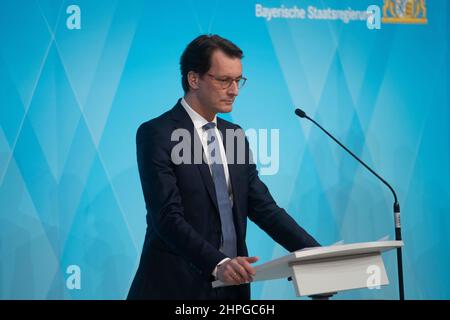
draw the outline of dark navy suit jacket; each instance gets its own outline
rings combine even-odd
[[[221,224],[212,177],[207,163],[195,164],[174,164],[171,159],[172,148],[180,141],[171,141],[172,131],[182,128],[190,132],[192,139],[200,139],[189,116],[179,101],[173,108],[160,116],[142,124],[137,131],[137,159],[140,177],[147,210],[147,230],[139,266],[128,295],[128,299],[213,299],[215,295],[211,286],[212,272],[216,265],[226,257],[219,249],[221,238]],[[259,179],[256,166],[249,161],[250,153],[248,143],[245,139],[246,160],[244,164],[229,163],[228,166],[233,195],[233,211],[235,227],[237,235],[237,252],[239,256],[248,256],[245,238],[248,218],[266,232],[277,242],[290,251],[320,245],[283,210],[277,206],[265,184]],[[226,150],[226,129],[240,129],[240,127],[217,117],[217,126],[223,137],[223,142]],[[250,285],[234,286],[239,298],[250,299]]]

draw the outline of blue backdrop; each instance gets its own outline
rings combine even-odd
[[[0,299],[121,299],[125,297],[137,267],[145,231],[145,206],[136,165],[135,134],[139,124],[171,108],[182,94],[178,61],[183,49],[196,36],[203,33],[217,33],[232,40],[244,50],[244,74],[248,80],[236,102],[232,113],[222,116],[246,128],[279,129],[279,171],[262,177],[281,206],[324,245],[394,238],[392,196],[386,188],[316,128],[294,116],[293,109],[299,106],[329,129],[391,183],[397,191],[402,210],[406,299],[450,299],[449,214],[450,149],[449,66],[449,5],[447,1],[381,0],[226,1],[62,0],[0,0]],[[390,252],[384,256],[391,284],[379,290],[359,290],[338,294],[337,299],[397,299],[396,253]],[[254,225],[250,224],[248,234],[249,252],[265,261],[287,253]],[[253,284],[252,298],[257,299],[296,299],[291,282],[280,280]],[[372,4],[380,6],[393,3],[392,11],[380,12],[384,19],[380,29],[368,29],[366,20],[357,18]],[[69,288],[67,267],[76,265],[81,272],[81,288]],[[305,16],[294,16],[305,8]],[[418,8],[408,20],[411,8]]]

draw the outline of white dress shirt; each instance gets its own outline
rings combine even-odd
[[[180,102],[190,117],[193,123],[197,133],[200,138],[203,148],[206,152],[208,146],[207,141],[207,132],[202,127],[209,122],[194,110],[190,107],[183,97]],[[232,207],[233,205],[233,199],[231,186],[228,167],[225,150],[222,139],[221,134],[217,127],[217,118],[216,115],[212,121],[216,124],[214,129],[218,140],[218,145],[220,150],[220,154],[224,170],[228,191],[228,192]],[[210,173],[212,173],[211,168],[211,158],[209,153],[205,152],[207,164],[209,165]]]

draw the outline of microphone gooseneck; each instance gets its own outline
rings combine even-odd
[[[389,188],[392,193],[394,197],[394,203],[393,207],[394,211],[395,234],[395,238],[398,242],[402,240],[401,232],[400,211],[400,205],[396,194],[394,190],[388,182],[379,175],[358,157],[331,134],[318,123],[313,119],[308,116],[302,109],[295,109],[295,114],[301,118],[305,118],[312,122],[346,151],[355,159],[374,175]],[[401,248],[397,248],[397,258],[398,274],[399,292],[399,296],[400,300],[404,300],[404,289],[403,276],[402,257],[402,253]]]

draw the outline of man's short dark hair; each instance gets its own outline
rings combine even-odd
[[[211,68],[211,56],[216,50],[220,50],[228,56],[232,58],[236,58],[243,59],[243,53],[240,48],[230,41],[217,35],[201,35],[196,38],[187,46],[182,55],[180,61],[180,66],[182,77],[182,86],[185,93],[189,91],[189,85],[187,76],[190,71],[197,72],[201,77]]]

